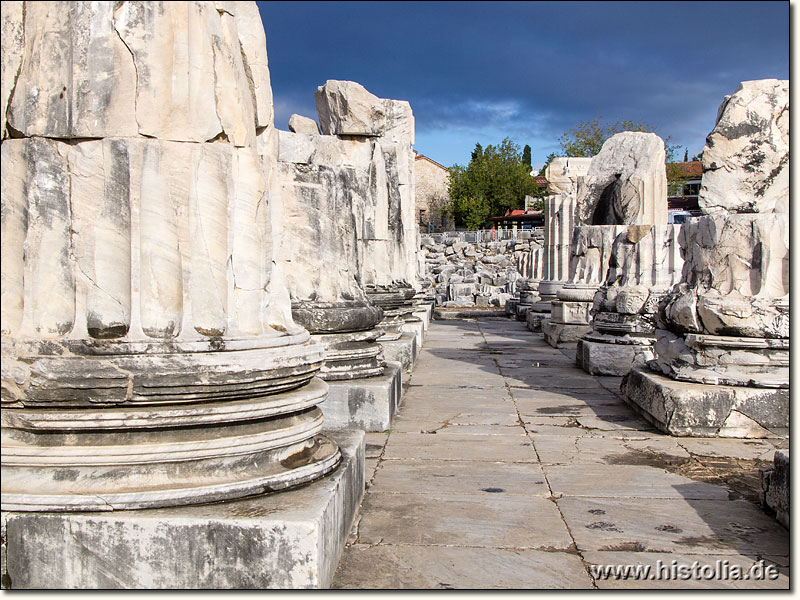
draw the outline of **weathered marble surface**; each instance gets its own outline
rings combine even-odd
[[[659,304],[654,359],[647,364],[654,372],[634,371],[625,391],[628,402],[653,416],[660,428],[672,421],[680,424],[675,431],[693,431],[695,435],[759,437],[765,428],[775,431],[788,427],[789,347],[789,227],[785,212],[788,201],[787,147],[788,83],[766,80],[758,82],[745,82],[721,105],[715,128],[708,137],[704,153],[704,172],[700,203],[704,215],[684,223],[679,240],[684,261],[681,279]],[[720,423],[720,402],[730,404],[731,397],[744,408],[731,412],[732,423]],[[680,391],[681,401],[674,401],[679,390],[691,389],[692,395]]]
[[[575,196],[577,192],[578,181],[588,173],[592,158],[578,157],[556,157],[551,162],[544,173],[548,183],[548,190],[552,195],[565,194]]]
[[[788,529],[790,525],[790,450],[777,450],[774,456],[772,468],[762,471],[762,486],[763,492],[762,503],[775,513],[777,520]]]
[[[255,3],[75,3],[27,3],[23,13],[4,5],[4,26],[15,35],[3,36],[4,73],[19,55],[21,64],[5,110],[14,138],[2,142],[2,363],[3,507],[16,510],[104,510],[176,505],[236,498],[306,483],[334,469],[341,458],[337,445],[320,434],[326,385],[314,378],[322,363],[322,347],[293,322],[283,266],[273,260],[281,235],[282,205],[277,181],[278,137],[274,129],[263,28]]]
[[[317,89],[315,96],[321,131],[326,135],[343,135],[382,136],[386,132],[387,122],[387,107],[383,100],[367,91],[362,85],[351,81],[328,80],[325,84]]]
[[[789,225],[784,215],[773,213],[760,214],[719,214],[703,216],[684,225],[681,234],[681,245],[684,251],[684,271],[680,288],[675,290],[662,310],[666,327],[676,333],[690,332],[752,337],[788,337],[789,327],[788,299],[789,287]]]
[[[315,93],[320,127],[325,137],[335,135],[362,147],[364,151],[357,168],[359,174],[358,197],[353,202],[359,271],[357,279],[372,303],[384,310],[384,319],[380,326],[386,331],[383,340],[397,339],[402,331],[402,323],[411,317],[414,307],[412,298],[417,294],[411,283],[417,281],[419,258],[419,234],[415,219],[413,165],[414,119],[409,102],[377,98],[355,82],[330,80]]]
[[[787,80],[766,79],[742,82],[733,94],[725,97],[719,109],[715,126],[707,139],[703,154],[703,175],[699,201],[701,209],[707,214],[728,211],[744,213],[753,212],[768,212],[789,213],[789,84]]]
[[[24,2],[20,0],[9,0],[0,4],[0,26],[2,30],[0,60],[2,67],[0,71],[0,133],[4,140],[8,135],[6,124],[8,103],[21,67],[22,59],[24,52],[24,25],[23,8]]]
[[[683,261],[678,240],[681,225],[664,225],[652,226],[632,225],[614,239],[605,280],[596,291],[591,312],[593,331],[579,341],[576,357],[579,366],[591,374],[623,376],[635,366],[643,366],[655,357],[653,347],[655,340],[654,334],[659,303],[680,279]]]
[[[246,2],[229,2],[219,11],[213,2],[90,3],[35,3],[26,4],[23,29],[24,52],[19,60],[12,51],[8,56],[10,74],[17,60],[22,62],[13,91],[4,96],[3,112],[8,111],[8,125],[22,135],[55,138],[125,137],[143,135],[164,140],[203,142],[223,136],[236,146],[255,146],[256,129],[272,123],[272,100],[263,29],[256,6]],[[16,32],[22,14],[11,8],[4,16]]]
[[[570,244],[574,224],[577,195],[579,183],[588,171],[592,158],[566,158],[560,157],[553,160],[547,170],[548,188],[552,195],[545,198],[545,223],[542,279],[539,285],[539,292],[543,302],[543,306],[534,306],[533,310],[547,312],[549,308],[548,303],[554,300],[557,292],[569,276],[569,266]]]
[[[600,152],[592,158],[587,173],[582,179],[577,191],[576,223],[590,225],[667,224],[667,209],[666,205],[667,185],[665,165],[665,152],[663,140],[653,133],[621,132],[606,140]]]
[[[315,135],[320,133],[317,123],[313,119],[297,114],[291,114],[288,124],[289,130],[294,133],[301,133]]]
[[[643,368],[634,368],[623,380],[621,388],[625,401],[661,430],[674,436],[763,438],[788,435],[789,421],[789,393],[787,389],[771,389],[734,385],[709,385],[684,381],[677,381]]]
[[[364,432],[352,431],[330,432],[330,436],[342,449],[343,463],[327,477],[295,490],[197,506],[93,513],[40,513],[2,512],[3,588],[17,589],[253,589],[328,588],[364,494]]]

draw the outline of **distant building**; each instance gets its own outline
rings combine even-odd
[[[699,205],[698,200],[702,177],[702,163],[699,161],[689,161],[691,162],[674,163],[670,163],[672,173],[669,173],[672,177],[682,181],[681,189],[673,192],[668,198],[668,208],[671,210],[679,210],[692,212],[699,211]]]
[[[505,229],[531,229],[542,227],[544,222],[544,216],[543,211],[534,207],[541,205],[542,197],[526,195],[524,199],[524,209],[519,209],[507,210],[505,214],[501,216],[493,216],[488,219],[492,222],[493,227]],[[534,176],[535,183],[540,193],[547,188],[547,179],[544,177]]]
[[[450,201],[449,188],[450,174],[447,168],[423,154],[416,154],[414,174],[415,178],[415,200],[417,221],[422,232],[442,231],[455,228],[451,217],[447,216],[444,209]]]
[[[522,230],[532,229],[543,226],[544,222],[544,215],[542,210],[528,210],[528,211],[517,209],[513,210],[507,210],[505,215],[501,216],[494,216],[489,218],[494,227],[505,229],[524,229]]]

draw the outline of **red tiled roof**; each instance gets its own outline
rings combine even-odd
[[[702,176],[702,165],[701,161],[689,161],[691,162],[671,163],[670,164],[676,167],[677,174],[682,178],[695,179],[700,179]]]
[[[547,178],[543,177],[536,176],[534,179],[537,186],[542,187],[546,187],[548,183]]]

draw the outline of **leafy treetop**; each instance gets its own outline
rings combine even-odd
[[[506,137],[499,145],[488,145],[485,149],[477,143],[467,167],[456,164],[449,168],[451,176],[449,189],[451,201],[450,209],[458,225],[473,229],[488,226],[488,217],[503,214],[509,209],[523,208],[525,195],[540,196],[546,192],[539,189],[534,178],[530,176],[530,157],[526,158],[520,151],[520,147]]]

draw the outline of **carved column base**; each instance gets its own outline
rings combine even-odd
[[[334,303],[314,302],[294,302],[292,311],[294,320],[308,329],[312,334],[312,338],[320,342],[325,350],[325,361],[318,376],[326,381],[347,380],[381,375],[385,364],[380,344],[376,341],[384,332],[376,326],[384,316],[382,309],[371,305],[363,301],[350,301]]]
[[[150,508],[213,502],[289,488],[317,479],[334,469],[341,458],[337,446],[320,433],[324,417],[316,405],[325,399],[328,385],[315,378],[310,384],[291,392],[241,400],[144,407],[90,408],[50,411],[5,408],[2,412],[2,509],[16,511],[95,511]]]
[[[379,341],[389,341],[398,340],[403,334],[403,325],[407,317],[411,317],[414,309],[413,298],[417,291],[407,283],[387,286],[368,286],[366,290],[367,296],[374,305],[383,309],[384,317],[378,326],[384,330],[384,334]]]
[[[326,381],[349,380],[377,376],[383,374],[385,364],[382,347],[377,341],[384,334],[381,329],[376,328],[367,331],[332,334],[322,334],[311,336],[322,344],[325,349],[325,362],[322,367],[319,377]]]
[[[294,335],[240,340],[228,339],[173,342],[60,341],[4,342],[2,427],[2,510],[29,511],[117,510],[194,504],[242,497],[292,487],[315,479],[335,468],[339,460],[339,448],[320,434],[323,420],[317,405],[325,400],[328,385],[314,377],[323,361],[322,347],[303,330]]]
[[[651,368],[675,380],[709,384],[759,387],[766,388],[789,388],[789,338],[776,339],[690,334],[679,336],[665,330],[656,330],[655,358],[650,364]]]

